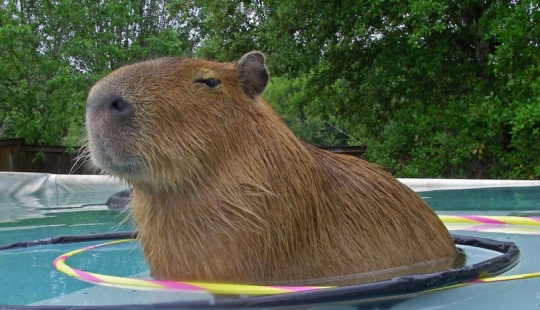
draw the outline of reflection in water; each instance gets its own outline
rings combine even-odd
[[[105,202],[111,193],[90,193],[74,193],[54,195],[45,195],[35,196],[31,195],[15,196],[8,196],[0,197],[0,223],[16,221],[23,219],[44,217],[44,214],[52,210],[68,209],[73,210],[77,208],[83,208],[86,210],[93,209],[104,209]]]

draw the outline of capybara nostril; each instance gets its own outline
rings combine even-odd
[[[108,98],[109,102],[108,101],[109,110],[114,115],[120,117],[126,117],[132,114],[133,110],[133,105],[129,102],[119,97],[113,97],[109,99]]]

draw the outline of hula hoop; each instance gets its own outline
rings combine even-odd
[[[489,216],[467,215],[453,216],[455,215],[440,215],[439,217],[443,223],[448,224],[480,224],[503,225],[532,226],[540,226],[540,217],[527,217],[505,216]]]
[[[76,254],[101,247],[132,241],[135,239],[124,239],[90,246],[63,254],[54,260],[53,265],[59,271],[77,279],[94,284],[144,290],[181,290],[203,292],[220,295],[270,295],[300,292],[333,288],[333,286],[271,286],[192,282],[164,281],[149,279],[140,279],[107,275],[89,272],[73,268],[66,264],[66,260]],[[517,226],[535,226],[540,227],[540,218],[526,218],[506,216],[487,216],[465,215],[458,216],[442,215],[440,217],[444,224],[471,224]],[[459,287],[474,284],[500,282],[540,277],[540,272],[506,276],[477,278],[464,282],[444,287],[446,288]]]
[[[513,242],[492,240],[483,238],[453,235],[455,244],[485,249],[499,253],[497,256],[472,265],[433,273],[398,277],[378,282],[336,287],[316,288],[309,290],[300,290],[286,294],[256,295],[246,298],[235,297],[221,298],[209,295],[209,299],[166,302],[150,304],[132,304],[93,306],[52,306],[55,310],[92,309],[124,310],[131,309],[189,309],[202,308],[206,309],[273,308],[326,305],[341,305],[345,304],[364,305],[387,308],[402,300],[447,289],[479,283],[487,283],[523,279],[539,275],[535,273],[493,278],[506,272],[518,264],[520,255],[519,249]],[[137,237],[137,232],[115,232],[98,234],[61,236],[37,240],[18,242],[6,245],[0,245],[0,251],[32,247],[34,246],[108,240],[114,239],[123,242]],[[0,305],[1,309],[49,309],[49,306],[18,306]],[[221,284],[220,290],[225,290],[232,293],[228,284]],[[501,226],[509,225],[522,219],[515,218],[508,221]],[[497,219],[490,217],[479,217],[475,220],[492,220]],[[208,292],[205,288],[192,288],[194,292],[198,290]],[[247,295],[242,286],[241,295]],[[110,283],[100,283],[98,284],[117,286]],[[96,246],[91,246],[80,250],[88,250]],[[77,254],[77,250],[70,252],[72,256]],[[281,288],[293,289],[296,287],[282,287]],[[61,257],[65,262],[69,257]],[[76,270],[72,268],[73,274],[77,274]],[[471,221],[470,217],[463,220]],[[190,285],[195,283],[186,283]]]
[[[440,218],[446,226],[448,230],[477,231],[481,232],[517,234],[540,235],[540,217],[528,217],[506,216],[489,216],[467,215],[453,216],[455,215],[441,215]]]
[[[214,283],[167,281],[114,276],[89,272],[81,270],[69,266],[64,262],[71,257],[82,252],[106,246],[127,242],[132,242],[136,239],[124,239],[90,246],[68,252],[56,258],[53,262],[53,266],[59,271],[74,278],[93,284],[107,286],[111,286],[130,289],[149,290],[180,290],[201,292],[205,292],[218,295],[269,295],[289,293],[332,288],[337,286],[269,286]],[[474,279],[468,282],[445,287],[445,289],[470,285],[475,284],[501,282],[540,277],[540,272],[505,276],[491,277]]]
[[[94,245],[71,251],[56,258],[53,262],[53,266],[59,271],[70,276],[83,281],[94,284],[134,289],[155,290],[180,290],[206,292],[213,294],[223,295],[227,294],[234,295],[268,295],[307,291],[317,289],[330,288],[319,286],[269,286],[251,285],[190,282],[165,281],[149,279],[140,279],[107,275],[94,273],[81,270],[68,266],[65,262],[68,258],[85,251],[121,243],[134,241],[136,239],[123,239]]]

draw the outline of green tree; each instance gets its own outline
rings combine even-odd
[[[199,55],[222,59],[233,59],[249,49],[259,49],[268,53],[271,73],[301,80],[299,98],[291,101],[296,110],[312,118],[328,121],[354,136],[354,140],[368,146],[368,158],[403,176],[446,177],[495,177],[540,178],[538,103],[540,8],[536,1],[500,1],[496,0],[464,1],[348,1],[316,2],[303,0],[291,2],[279,1],[235,1],[221,0],[217,2],[191,0],[189,4],[200,19],[198,26],[205,34],[200,43]]]
[[[182,55],[192,53],[193,47],[190,43],[188,29],[176,22],[179,18],[168,13],[167,1],[122,0],[118,1],[82,1],[62,0],[50,1],[8,0],[0,3],[0,72],[3,78],[0,82],[0,118],[7,137],[23,137],[30,143],[59,144],[73,144],[77,142],[82,130],[84,115],[85,97],[91,85],[100,77],[121,65],[146,58],[168,55]]]
[[[346,136],[348,143],[367,145],[369,158],[401,176],[450,177],[539,178],[540,84],[540,7],[536,0],[522,1],[496,0],[446,1],[356,1],[344,0],[327,2],[262,0],[248,1],[219,0],[53,1],[6,0],[0,4],[0,115],[6,135],[41,143],[71,143],[81,129],[85,95],[93,82],[108,71],[128,62],[164,55],[192,55],[220,60],[235,60],[248,50],[262,50],[268,55],[270,71],[274,79],[265,95],[300,137],[312,143],[340,143]]]
[[[305,84],[303,78],[290,79],[283,77],[273,77],[270,81],[263,95],[276,111],[281,115],[283,119],[295,134],[299,138],[303,141],[318,146],[324,146],[347,145],[351,137],[337,127],[333,126],[331,121],[322,119],[317,115],[313,116],[308,114],[302,104],[302,95]]]

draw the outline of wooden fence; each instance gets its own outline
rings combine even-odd
[[[29,172],[35,172],[61,174],[94,174],[86,165],[76,163],[77,152],[70,154],[66,152],[66,148],[59,146],[46,146],[26,145],[24,139],[2,139],[0,142],[0,171]]]
[[[67,153],[65,148],[60,146],[44,146],[26,145],[24,139],[2,139],[0,142],[0,171],[25,172],[35,172],[61,174],[95,174],[97,171],[90,170],[88,166],[76,161],[77,153],[71,154]],[[335,153],[345,154],[360,157],[365,151],[365,147],[350,147],[345,146],[341,147],[320,147]]]

